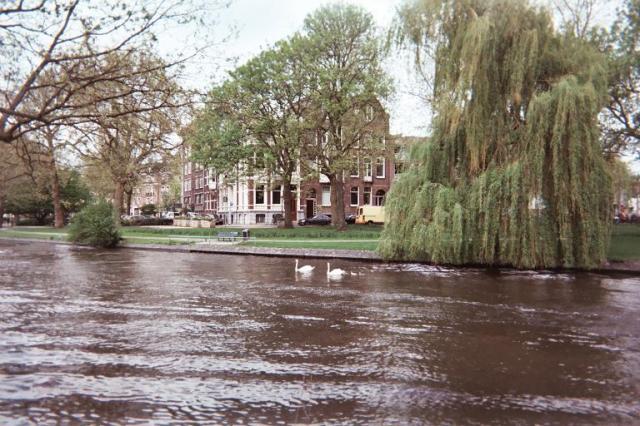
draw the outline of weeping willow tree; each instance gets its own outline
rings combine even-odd
[[[398,35],[416,48],[417,57],[431,53],[434,66],[432,89],[434,115],[431,137],[425,142],[412,147],[408,167],[392,187],[386,203],[387,221],[378,250],[387,258],[419,260],[451,264],[509,265],[522,268],[569,267],[592,268],[604,262],[610,235],[611,182],[600,149],[597,115],[606,101],[606,70],[602,56],[579,40],[554,31],[549,13],[532,7],[524,0],[421,0],[405,4],[398,15]]]

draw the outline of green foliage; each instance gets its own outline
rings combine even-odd
[[[252,147],[246,144],[240,123],[222,111],[209,106],[196,117],[189,127],[186,139],[192,150],[192,160],[211,168],[222,174],[233,172],[240,163],[247,160],[252,154]],[[213,89],[209,95],[210,99],[220,101],[226,94],[225,86]]]
[[[618,12],[618,17],[610,29],[601,33],[594,40],[607,55],[610,71],[608,75],[609,79],[609,101],[602,117],[603,136],[604,148],[607,153],[615,153],[626,150],[637,152],[640,147],[640,0],[625,0],[623,9]]]
[[[53,206],[50,194],[37,187],[30,179],[23,178],[13,182],[6,191],[5,208],[5,212],[17,215],[30,215],[41,225],[45,223],[45,219],[49,216],[53,214]]]
[[[91,201],[92,197],[91,192],[79,173],[75,170],[71,170],[66,173],[60,173],[61,181],[61,202],[65,213],[75,213],[82,209],[85,205]]]
[[[334,228],[328,227],[318,227],[314,226],[298,227],[292,229],[276,228],[254,228],[250,229],[251,236],[260,239],[293,239],[297,240],[312,239],[351,239],[358,240],[362,239],[366,240],[379,238],[383,227],[376,225],[348,225],[346,232],[337,232]],[[212,235],[216,235],[218,231],[213,229],[201,228],[181,228],[163,229],[143,227],[128,227],[123,231],[125,236],[147,235],[154,236],[197,236],[208,237]],[[241,232],[243,228],[229,228],[225,227],[223,231],[234,231]]]
[[[32,216],[39,224],[44,224],[47,217],[53,214],[54,210],[51,194],[51,189],[45,186],[44,188],[36,184],[30,179],[25,177],[14,181],[6,188],[6,200],[5,211],[12,214]],[[91,194],[78,172],[74,170],[62,170],[59,174],[61,182],[61,204],[66,214],[73,213],[78,211],[91,200]]]
[[[142,206],[140,210],[142,215],[154,216],[157,212],[157,208],[155,204],[146,204]]]
[[[94,203],[87,206],[74,217],[69,228],[69,240],[75,243],[87,244],[95,247],[110,248],[117,246],[120,240],[120,233],[116,222],[113,205],[104,200],[99,200]]]
[[[341,229],[345,227],[343,202],[344,174],[358,166],[358,158],[384,156],[386,147],[381,142],[386,135],[387,129],[378,125],[385,120],[375,119],[384,114],[380,107],[380,102],[389,96],[391,89],[390,80],[381,65],[386,52],[371,14],[361,7],[345,4],[332,4],[320,7],[305,18],[303,35],[300,39],[301,62],[306,73],[307,87],[309,102],[312,107],[306,118],[315,132],[306,148],[308,159],[319,166],[317,171],[328,177],[331,187],[332,224]],[[365,112],[371,108],[375,111],[369,118]]]
[[[464,1],[448,2],[435,0],[409,3],[401,12],[401,31],[420,49],[436,50],[435,111],[432,139],[412,148],[408,169],[390,189],[386,206],[388,218],[379,248],[384,257],[430,261],[435,263],[505,265],[526,268],[566,267],[594,268],[605,260],[610,234],[611,181],[600,151],[597,115],[606,100],[607,80],[603,57],[584,42],[555,33],[546,12],[532,8],[524,0]]]

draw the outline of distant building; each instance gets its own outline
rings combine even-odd
[[[182,208],[200,215],[212,215],[217,213],[218,205],[217,176],[213,170],[205,168],[198,164],[187,160],[183,165],[182,176]]]
[[[149,204],[154,204],[160,212],[164,196],[165,198],[169,193],[169,183],[170,177],[168,173],[161,172],[157,172],[152,174],[148,175],[143,178],[141,183],[135,186],[132,192],[131,205],[131,214],[136,215],[140,215],[142,206]]]
[[[277,175],[272,173],[266,168],[254,165],[254,172],[248,176],[238,165],[238,173],[219,175],[212,170],[187,161],[183,167],[183,190],[182,197],[183,205],[199,215],[216,215],[222,218],[225,224],[273,224],[284,215],[284,203],[290,203],[297,219],[313,216],[318,213],[329,213],[331,209],[330,184],[326,176],[320,174],[319,178],[301,180],[300,167],[294,175],[291,186],[292,196],[290,200],[283,200],[283,186]],[[400,141],[402,146],[415,138],[394,137],[389,134],[389,117],[379,104],[376,108],[370,108],[364,111],[374,123],[368,136],[381,141],[386,148],[386,154],[377,157],[363,156],[357,160],[357,165],[345,179],[344,188],[345,214],[355,214],[360,205],[384,205],[388,191],[396,175],[399,171],[397,158],[404,156],[404,150],[398,148],[396,140]],[[309,137],[325,137],[317,132]]]

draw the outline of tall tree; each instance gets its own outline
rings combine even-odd
[[[62,129],[60,125],[50,125],[40,127],[37,131],[29,133],[29,140],[26,135],[17,142],[16,147],[24,166],[31,176],[33,181],[44,180],[49,188],[51,193],[54,215],[54,227],[59,228],[64,227],[64,221],[65,213],[62,204],[61,193],[60,170],[62,166],[60,163],[63,152],[65,150],[66,140],[62,134]]]
[[[352,5],[335,4],[321,7],[305,18],[301,61],[307,74],[309,110],[306,119],[315,132],[312,143],[308,147],[308,151],[318,163],[319,171],[329,179],[331,186],[332,224],[341,230],[346,229],[344,197],[344,176],[357,166],[358,156],[355,151],[363,153],[381,149],[380,141],[369,137],[376,116],[367,116],[364,111],[369,107],[375,107],[390,93],[390,82],[382,68],[384,51],[382,41],[376,30],[372,16],[363,9]]]
[[[7,145],[0,144],[0,227],[2,227],[4,222],[3,217],[5,213],[6,204],[8,195],[15,182],[26,175],[26,171],[22,162],[16,151],[15,147]]]
[[[85,107],[90,120],[82,126],[77,125],[73,127],[82,134],[73,146],[87,164],[104,168],[114,183],[113,203],[117,212],[122,213],[127,185],[131,186],[152,164],[162,163],[165,155],[172,155],[180,144],[177,132],[185,119],[185,110],[191,103],[190,97],[186,96],[180,86],[165,72],[160,59],[145,52],[139,52],[134,56],[128,56],[128,76],[125,84],[129,86],[145,87],[141,92],[135,92],[125,97],[119,97],[106,104],[97,104]],[[119,83],[107,81],[95,89],[105,94],[111,90],[115,93],[120,91]],[[141,73],[137,70],[152,68],[157,71]]]
[[[627,0],[617,19],[609,30],[600,40],[604,40],[602,44],[609,60],[609,100],[601,117],[605,152],[615,154],[622,151],[638,152],[640,148],[640,0]]]
[[[551,0],[551,3],[559,16],[563,30],[566,34],[570,34],[576,37],[584,39],[588,38],[590,33],[593,29],[594,21],[602,7],[602,0]]]
[[[156,30],[167,22],[185,23],[195,19],[202,20],[208,15],[197,2],[184,2],[177,0],[143,0],[132,2],[113,0],[95,2],[80,0],[7,0],[0,3],[0,74],[4,83],[0,90],[0,143],[12,143],[33,130],[45,125],[57,124],[61,121],[83,121],[87,119],[86,105],[107,103],[136,93],[145,94],[144,88],[127,84],[129,58],[138,51],[154,45],[157,39]],[[166,70],[179,71],[179,66],[200,48],[182,49],[172,60],[161,63],[149,63],[135,71],[140,74],[155,73],[159,64]],[[108,91],[96,90],[107,81],[117,83]],[[41,76],[46,73],[56,77],[42,81]],[[43,102],[33,103],[34,96]],[[112,61],[104,61],[107,56]],[[41,96],[43,90],[47,95]]]
[[[298,167],[304,136],[304,116],[309,103],[305,96],[305,70],[298,59],[300,46],[299,37],[295,37],[290,40],[277,43],[274,47],[265,51],[230,73],[230,80],[221,87],[211,92],[210,101],[216,112],[212,111],[198,123],[200,133],[193,140],[195,158],[205,165],[214,166],[218,163],[221,171],[237,164],[236,157],[240,154],[245,162],[255,155],[268,158],[271,173],[281,180],[283,188],[285,227],[292,227],[293,212],[289,201],[292,197],[291,186],[293,175]],[[207,139],[206,134],[213,129],[218,140]],[[236,152],[229,157],[226,147]]]
[[[398,22],[404,41],[435,52],[436,100],[432,136],[428,142],[418,144],[412,149],[409,167],[392,186],[386,205],[388,218],[379,249],[385,257],[426,260],[440,263],[509,265],[526,268],[557,267],[595,267],[604,262],[610,237],[611,181],[600,149],[597,116],[607,100],[607,75],[605,58],[587,43],[575,37],[566,37],[554,31],[548,12],[531,7],[525,0],[460,0],[456,1],[426,0],[407,2],[400,12]]]

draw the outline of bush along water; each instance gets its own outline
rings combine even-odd
[[[69,233],[69,240],[75,243],[86,244],[96,247],[107,248],[111,248],[117,246],[121,238],[115,217],[114,210],[111,204],[104,200],[100,200],[87,206],[76,215],[74,217],[71,223]]]
[[[432,138],[412,146],[408,167],[391,188],[386,204],[387,222],[378,249],[384,257],[456,264],[508,265],[523,268],[574,267],[594,268],[605,260],[610,237],[611,180],[599,145],[598,113],[607,97],[606,69],[602,55],[580,40],[554,30],[548,13],[532,7],[525,0],[503,1],[498,0],[447,2],[439,0],[412,3],[402,11],[398,34],[411,42],[418,51],[435,51],[434,114]]]

